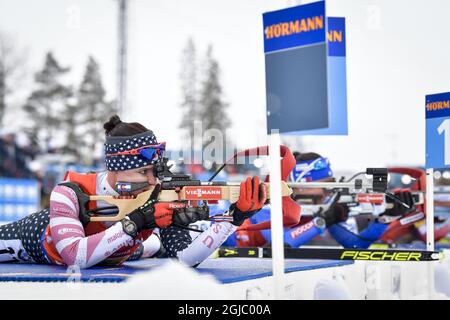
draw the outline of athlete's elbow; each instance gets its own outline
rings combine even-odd
[[[77,273],[76,270],[85,269],[89,268],[92,264],[89,264],[87,260],[85,259],[77,259],[77,254],[74,254],[75,250],[72,250],[68,252],[64,252],[60,253],[60,255],[66,266],[68,266],[68,270],[72,272],[73,273]]]

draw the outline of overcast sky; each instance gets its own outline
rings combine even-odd
[[[450,32],[450,0],[327,0],[327,15],[347,17],[347,57],[349,137],[307,137],[303,138],[304,151],[317,151],[329,156],[335,168],[358,170],[368,166],[381,166],[393,164],[424,165],[425,140],[424,104],[425,94],[450,91],[450,42],[447,37]],[[202,54],[210,42],[222,69],[222,80],[226,99],[231,105],[229,112],[233,122],[234,134],[243,147],[265,143],[265,89],[262,32],[262,13],[286,7],[297,1],[263,0],[230,0],[226,1],[206,0],[131,0],[130,17],[130,51],[129,110],[125,119],[139,121],[155,131],[160,140],[168,141],[168,146],[181,147],[177,129],[180,119],[178,105],[180,101],[180,87],[179,78],[181,51],[190,35]],[[113,0],[0,0],[0,30],[13,36],[17,44],[27,49],[27,66],[32,72],[41,69],[45,51],[52,50],[61,64],[73,67],[68,79],[72,83],[79,83],[88,55],[92,55],[99,61],[109,98],[115,97],[116,85],[117,3]],[[23,90],[29,85],[25,80]]]

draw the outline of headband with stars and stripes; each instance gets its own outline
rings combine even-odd
[[[110,136],[106,137],[105,148],[105,158],[106,166],[109,171],[118,171],[134,169],[157,163],[161,161],[165,148],[165,143],[158,143],[156,137],[153,132],[150,130],[139,134],[131,136]]]

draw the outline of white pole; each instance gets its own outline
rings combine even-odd
[[[432,251],[434,250],[434,173],[432,168],[427,170],[426,183],[426,209],[427,213],[426,220],[426,229],[427,231],[426,236],[427,246],[427,250]]]
[[[426,219],[426,231],[427,251],[434,251],[434,179],[433,168],[426,169],[426,210],[427,214]],[[429,299],[433,299],[434,295],[434,263],[429,261],[428,266],[428,289]]]
[[[272,258],[274,289],[274,299],[285,299],[284,258],[284,245],[283,232],[281,190],[281,175],[280,152],[280,136],[278,130],[272,130],[270,135],[269,154],[270,186],[271,225]]]
[[[119,0],[118,29],[118,50],[117,73],[117,99],[118,113],[122,118],[125,112],[127,95],[126,97],[127,85],[126,81],[127,79],[127,14],[127,0]]]

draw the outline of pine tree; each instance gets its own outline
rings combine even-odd
[[[211,129],[219,129],[224,136],[227,129],[231,126],[231,122],[227,114],[226,109],[228,108],[229,104],[224,101],[222,96],[223,94],[222,87],[220,83],[220,69],[218,61],[213,56],[212,51],[213,49],[211,45],[208,48],[204,65],[204,77],[201,88],[200,97],[200,106],[199,114],[202,121],[204,131]],[[209,141],[203,141],[203,147],[210,143]]]
[[[46,55],[44,66],[42,70],[36,73],[34,79],[36,84],[36,88],[30,95],[24,108],[25,112],[27,113],[28,123],[26,130],[32,138],[36,138],[41,149],[48,151],[50,150],[53,142],[64,144],[65,137],[64,126],[67,107],[69,99],[72,95],[72,88],[61,83],[61,78],[71,69],[60,66],[50,51]]]
[[[189,38],[185,48],[184,48],[182,56],[182,68],[180,73],[182,94],[182,98],[181,107],[183,111],[182,119],[179,128],[186,130],[187,140],[192,139],[194,134],[194,121],[199,120],[198,105],[197,73],[196,49],[192,38]]]
[[[19,83],[23,82],[25,67],[24,69],[25,61],[25,56],[17,47],[11,37],[0,32],[0,127],[3,127],[3,122],[5,115],[10,107],[7,102],[7,98],[13,94],[14,94],[14,89]]]
[[[77,161],[81,161],[82,151],[80,147],[82,144],[82,136],[81,138],[80,133],[79,127],[80,123],[78,115],[78,105],[73,103],[68,103],[67,107],[63,121],[65,126],[66,136],[66,141],[62,151],[67,154],[67,153],[76,156]]]
[[[79,87],[77,95],[76,121],[79,134],[73,134],[70,138],[82,137],[82,145],[84,150],[85,160],[90,165],[94,159],[94,155],[97,148],[104,143],[103,136],[103,123],[113,114],[117,112],[117,108],[115,103],[105,101],[105,90],[102,83],[99,65],[94,58],[90,56],[87,63],[83,79]]]

